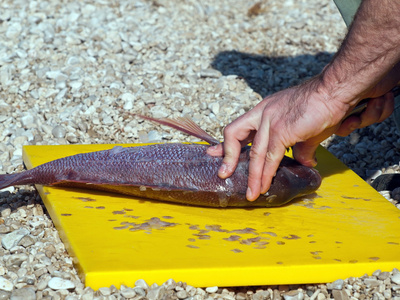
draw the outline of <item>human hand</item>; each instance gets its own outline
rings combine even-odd
[[[323,138],[321,134],[332,135],[325,130],[330,129],[344,117],[347,107],[339,102],[328,105],[329,98],[319,83],[320,78],[316,77],[302,85],[279,92],[266,98],[248,112],[227,126],[224,131],[224,144],[208,148],[208,154],[213,155],[225,155],[219,173],[220,178],[228,178],[236,168],[241,148],[252,141],[250,156],[247,199],[251,201],[256,199],[261,193],[265,193],[269,189],[271,181],[285,153],[286,149],[301,141],[305,141],[315,137]],[[314,167],[316,163],[315,157],[299,158],[301,164]]]
[[[253,144],[250,154],[250,160],[247,199],[251,201],[257,199],[260,193],[265,193],[269,188],[272,179],[287,148],[293,146],[293,154],[295,159],[304,165],[312,167],[316,165],[315,151],[319,144],[328,137],[335,133],[342,136],[347,135],[357,128],[365,127],[373,123],[381,121],[390,115],[393,110],[393,93],[388,93],[381,97],[371,99],[365,111],[359,116],[351,116],[341,123],[342,120],[352,108],[340,103],[329,103],[329,98],[319,89],[315,87],[315,79],[300,86],[279,92],[266,98],[251,110],[227,126],[224,131],[225,143],[209,148],[208,153],[212,155],[224,155],[224,160],[219,172],[220,178],[228,178],[236,168],[241,148],[253,140]]]

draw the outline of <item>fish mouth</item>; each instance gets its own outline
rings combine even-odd
[[[304,166],[296,162],[288,166],[282,166],[279,171],[281,174],[281,176],[285,178],[288,185],[289,190],[296,192],[299,196],[309,194],[317,190],[320,186],[322,181],[321,177],[319,173],[316,169]]]
[[[282,205],[295,198],[310,194],[316,191],[320,187],[322,179],[319,173],[316,169],[304,166],[294,160],[289,158],[285,158],[277,172],[272,182],[271,187],[268,193],[270,195],[276,195],[275,199],[270,199],[277,205]]]

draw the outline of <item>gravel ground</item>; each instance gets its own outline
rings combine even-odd
[[[300,82],[318,73],[333,56],[345,34],[346,28],[332,1],[300,0],[250,2],[246,1],[210,0],[167,1],[89,0],[73,2],[53,0],[42,1],[2,0],[0,6],[0,173],[11,173],[22,169],[22,145],[174,141],[190,140],[184,135],[134,119],[124,112],[135,112],[160,117],[190,116],[210,133],[221,139],[223,126],[232,121],[267,95]],[[104,287],[97,291],[83,285],[39,197],[33,187],[8,188],[0,193],[0,238],[0,299],[143,299],[328,299],[400,299],[400,272],[395,269],[391,272],[376,272],[372,275],[315,285],[247,287],[223,289],[217,287],[197,288],[171,280],[160,286],[149,286],[140,279],[130,287]],[[383,123],[354,133],[346,138],[332,137],[323,144],[367,181],[382,173],[398,172],[400,139],[390,119]],[[381,193],[396,205],[389,191]]]

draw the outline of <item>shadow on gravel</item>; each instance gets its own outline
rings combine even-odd
[[[12,213],[16,211],[20,208],[29,205],[41,205],[46,214],[47,213],[45,209],[44,205],[37,191],[35,190],[26,190],[21,188],[14,191],[16,192],[11,193],[7,191],[0,192],[0,214],[5,210],[9,208]]]
[[[224,76],[233,75],[239,76],[245,80],[249,87],[264,98],[268,95],[278,91],[300,83],[320,73],[323,68],[332,58],[334,54],[326,52],[321,52],[314,55],[308,54],[291,57],[272,57],[261,55],[252,54],[235,51],[223,51],[216,55],[211,65],[215,69],[221,72]]]

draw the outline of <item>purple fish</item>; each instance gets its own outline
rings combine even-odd
[[[222,161],[222,157],[214,157],[205,153],[209,145],[171,143],[132,147],[125,147],[117,146],[110,150],[79,154],[55,160],[20,173],[0,175],[0,189],[13,185],[34,184],[80,187],[130,195],[137,197],[170,202],[192,205],[214,207],[249,207],[253,206],[269,207],[282,205],[297,197],[312,193],[317,190],[321,183],[321,177],[315,169],[303,166],[291,158],[285,157],[282,161],[269,191],[265,194],[261,194],[257,200],[252,202],[247,201],[245,197],[247,186],[250,147],[243,148],[236,171],[232,176],[226,179],[219,178],[217,174]],[[184,118],[177,120],[156,120],[148,117],[144,118],[164,124],[198,137],[212,144],[219,143],[201,129],[191,120]]]

